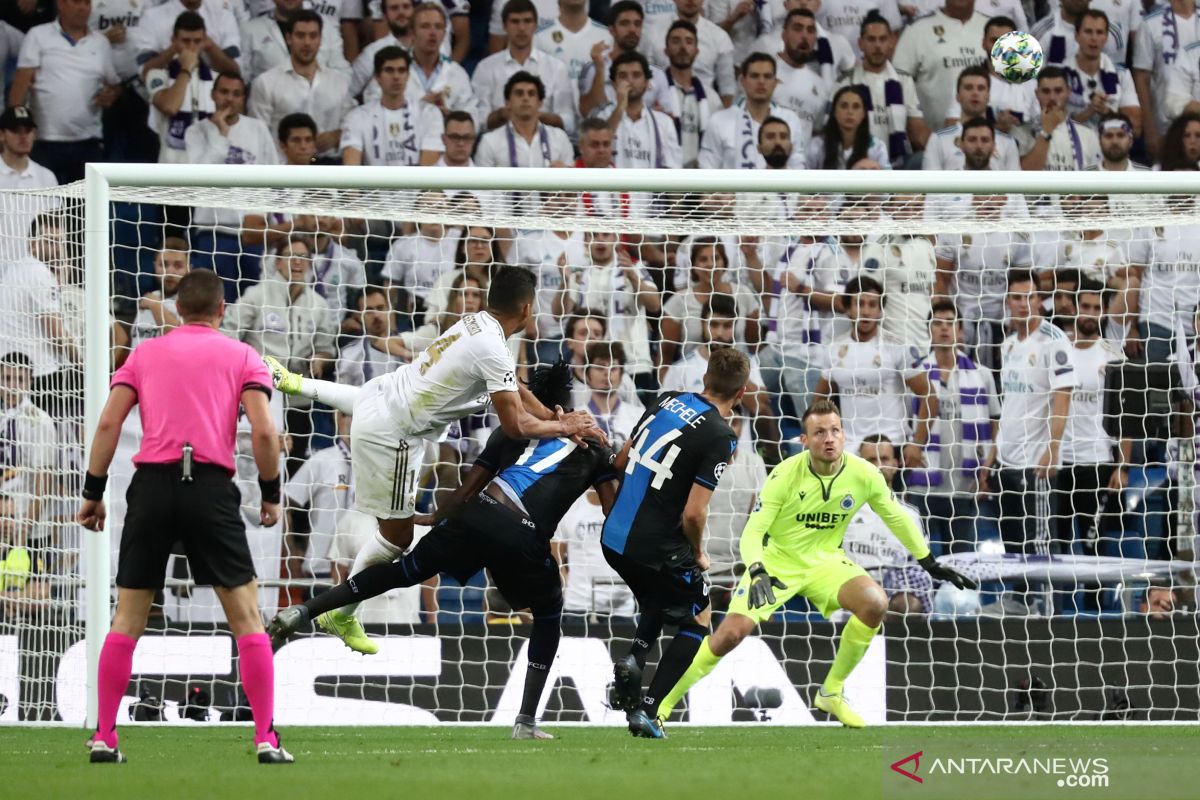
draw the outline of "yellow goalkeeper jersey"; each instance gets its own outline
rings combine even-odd
[[[929,554],[930,550],[916,522],[897,500],[878,468],[856,455],[844,454],[840,468],[830,477],[819,477],[810,466],[810,452],[806,451],[782,462],[773,469],[762,489],[759,500],[744,529],[740,544],[741,559],[748,565],[761,560],[768,542],[773,553],[802,563],[840,548],[846,530],[856,511],[864,504],[870,504],[908,551],[919,559]]]

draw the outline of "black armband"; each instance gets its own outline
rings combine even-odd
[[[259,477],[258,482],[261,495],[261,502],[277,504],[281,502],[281,478],[277,475],[274,479],[266,480]]]
[[[81,493],[84,499],[91,501],[102,501],[108,479],[108,475],[97,476],[87,472],[85,475],[84,484]]]

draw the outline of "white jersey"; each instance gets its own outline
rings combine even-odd
[[[844,36],[830,32],[818,22],[816,46],[811,63],[828,84],[832,86],[840,74],[853,69],[857,61],[856,52]],[[776,58],[777,63],[782,62],[778,54],[784,49],[782,37],[782,26],[785,16],[780,16],[777,23],[777,29],[766,32],[757,38],[751,48],[751,52],[764,52]],[[779,6],[785,15],[788,11]]]
[[[1168,70],[1169,74],[1167,81],[1165,100],[1160,96],[1159,108],[1164,109],[1168,118],[1173,119],[1183,112],[1188,104],[1200,99],[1200,42],[1195,42],[1185,48],[1178,58],[1172,69]]]
[[[338,521],[345,512],[354,507],[353,469],[349,447],[339,437],[334,445],[314,452],[285,484],[283,491],[290,505],[307,508],[311,531],[307,538],[308,545],[305,557],[305,568],[313,575],[327,575],[330,571],[329,553],[337,528]]]
[[[841,36],[851,42],[856,55],[861,58],[861,53],[857,45],[863,20],[871,12],[876,12],[888,22],[893,32],[899,32],[904,28],[905,20],[901,14],[898,0],[823,0],[816,14],[817,21],[828,30]]]
[[[685,87],[676,83],[668,71],[666,75],[671,97],[678,112],[676,119],[682,159],[684,168],[695,168],[698,164],[700,146],[714,110],[714,102],[711,96],[712,91],[705,89],[702,81],[693,76],[691,86]]]
[[[564,239],[554,232],[546,230],[521,230],[513,241],[513,249],[508,258],[509,263],[528,267],[537,278],[537,290],[534,308],[534,317],[539,339],[556,339],[562,336],[562,317],[554,311],[555,301],[562,292],[568,289],[563,280],[563,266],[569,276],[587,260],[583,232],[569,232]]]
[[[663,317],[677,320],[681,323],[682,337],[681,353],[687,354],[703,344],[703,303],[690,285],[681,291],[676,291],[662,307]],[[750,289],[741,283],[734,283],[731,287],[731,294],[735,302],[737,317],[734,324],[735,341],[746,342],[745,329],[747,321],[759,308],[758,300]]]
[[[963,68],[980,63],[985,55],[981,50],[987,16],[977,11],[965,23],[950,17],[938,10],[913,22],[902,33],[893,58],[896,69],[911,76],[915,83],[927,124],[933,131],[943,126],[949,104],[947,87],[956,85],[958,75]]]
[[[409,78],[406,90],[406,97],[410,103],[422,101],[427,94],[440,94],[444,99],[445,108],[450,111],[464,111],[471,115],[478,125],[484,123],[478,101],[474,94],[469,77],[460,64],[443,55],[431,72],[427,73],[415,59],[411,64]],[[371,80],[364,91],[364,102],[377,94],[381,94],[378,82]]]
[[[840,397],[847,452],[856,452],[859,444],[869,435],[879,433],[886,435],[895,445],[900,446],[908,440],[907,411],[905,407],[906,380],[923,373],[908,349],[898,342],[878,335],[868,341],[860,342],[847,335],[839,337],[825,346],[816,348],[816,364]]]
[[[1188,46],[1200,40],[1200,13],[1194,12],[1189,19],[1177,15],[1168,3],[1145,15],[1137,32],[1132,68],[1136,70],[1144,70],[1150,73],[1152,95],[1156,98],[1164,98],[1170,74]],[[1161,131],[1165,131],[1171,119],[1166,116],[1166,103],[1158,102],[1155,106],[1155,119]]]
[[[599,312],[608,319],[608,337],[610,341],[623,343],[627,358],[626,371],[632,375],[648,372],[653,366],[650,348],[649,327],[646,312],[638,303],[638,293],[642,288],[654,290],[653,276],[640,264],[634,264],[634,271],[638,273],[639,286],[631,281],[626,271],[617,265],[615,255],[613,263],[606,265],[586,264],[577,274],[576,304]]]
[[[869,573],[877,581],[881,580],[885,570],[903,567],[911,558],[909,553],[869,504],[864,504],[854,515],[848,525],[842,541],[842,549],[851,560]],[[901,501],[900,506],[913,518],[919,529],[924,530],[923,520],[917,509]]]
[[[560,521],[557,530],[557,539],[566,546],[565,566],[567,570],[567,578],[563,593],[564,608],[565,612],[606,614],[631,617],[634,613],[634,599],[631,591],[604,558],[600,543],[600,536],[605,519],[602,507],[589,501],[588,495],[577,499]]]
[[[336,370],[338,383],[354,386],[361,386],[377,377],[392,373],[409,362],[405,359],[374,345],[372,338],[364,336],[356,339],[351,343],[342,347]]]
[[[120,81],[126,81],[138,74],[136,31],[147,8],[155,4],[133,0],[93,0],[91,13],[88,24],[89,28],[105,34],[114,27],[121,26],[125,27],[125,39],[123,43],[111,45],[113,62]]]
[[[861,275],[871,277],[882,284],[888,303],[883,319],[883,333],[909,347],[917,347],[920,356],[927,352],[930,341],[928,327],[936,268],[934,245],[924,236],[892,236],[880,241],[868,242],[863,246],[860,257]]]
[[[735,78],[734,47],[729,35],[716,22],[702,16],[696,21],[698,52],[692,67],[693,73],[703,81],[707,87],[713,87],[722,96],[736,96],[738,88]],[[671,15],[662,17],[654,21],[646,20],[638,49],[652,64],[665,71],[670,66],[665,51],[665,43],[667,32],[675,17]]]
[[[57,468],[59,445],[57,430],[51,417],[26,398],[14,408],[0,409],[0,493],[17,507],[5,512],[7,518],[19,520],[26,518],[26,508],[30,501],[46,490],[36,479]]]
[[[430,239],[418,232],[397,238],[390,247],[382,275],[423,301],[428,299],[438,277],[444,272],[455,270],[458,237],[449,232],[440,238]]]
[[[189,164],[278,164],[280,159],[277,143],[263,122],[255,117],[240,115],[235,123],[229,127],[228,136],[223,136],[211,119],[206,119],[188,127],[185,136],[185,145]],[[239,210],[207,207],[196,207],[193,212],[193,225],[202,228],[222,228],[236,235],[240,235],[243,214]]]
[[[815,131],[819,132],[825,124],[828,111],[828,106],[833,94],[833,83],[815,61],[797,68],[789,65],[777,54],[775,58],[778,82],[772,96],[773,103],[787,109],[800,119],[803,125],[799,131],[792,129],[793,140],[809,141]]]
[[[1126,359],[1119,346],[1102,337],[1087,347],[1080,347],[1078,342],[1073,348],[1073,359],[1078,378],[1078,384],[1073,391],[1070,410],[1062,444],[1062,459],[1064,464],[1093,464],[1113,462],[1115,440],[1106,431],[1104,425],[1104,402],[1108,365],[1122,363]]]
[[[965,170],[965,156],[961,149],[962,123],[937,130],[928,140],[921,168],[927,170]],[[1021,167],[1019,150],[1015,139],[1007,134],[996,130],[995,135],[995,146],[989,164],[989,169],[1019,171]]]
[[[534,44],[538,49],[555,57],[567,65],[569,81],[576,86],[585,65],[591,63],[591,49],[600,41],[612,46],[612,37],[608,28],[595,20],[588,18],[582,29],[576,32],[569,31],[557,18],[542,19],[535,37]]]
[[[988,107],[993,119],[1003,111],[1009,112],[1022,124],[1029,124],[1040,116],[1040,109],[1036,97],[1036,81],[1014,84],[993,73],[990,77],[990,83]],[[951,85],[947,90],[951,98],[946,115],[947,119],[960,120],[962,116],[961,107],[955,95],[955,86]],[[997,131],[998,135],[1004,131]]]
[[[700,393],[705,389],[703,379],[709,364],[708,354],[702,348],[694,348],[681,360],[669,366],[661,384],[661,391],[674,391]],[[765,386],[757,358],[749,355],[750,366],[749,382],[760,387]]]
[[[517,392],[516,367],[500,323],[485,310],[474,314],[465,315],[424,351],[413,362],[378,380],[383,381],[386,400],[392,419],[404,436],[415,438],[439,435],[450,423],[487,407],[491,392]]]
[[[982,231],[974,234],[942,234],[937,237],[935,252],[937,258],[951,262],[954,268],[956,297],[960,312],[965,320],[999,322],[1004,319],[1004,300],[1007,290],[1008,272],[1013,269],[1029,269],[1033,263],[1031,246],[1027,234],[1008,231]]]
[[[1109,22],[1109,37],[1103,51],[1107,55],[1117,64],[1126,64],[1130,34],[1136,33],[1141,26],[1143,9],[1141,3],[1127,0],[1089,0],[1088,9],[1102,11],[1107,15]],[[1050,0],[1048,17],[1059,17],[1060,4],[1057,0]],[[1063,28],[1067,35],[1070,45],[1074,45],[1073,30],[1069,24],[1063,23]],[[1018,26],[1018,30],[1030,30],[1030,28]]]
[[[45,335],[42,322],[44,317],[54,317],[62,320],[62,302],[60,285],[51,269],[30,255],[24,257],[0,262],[0,285],[5,288],[0,294],[0,338],[7,350],[24,353],[32,361],[34,377],[43,377],[57,371],[61,365],[58,355]]]
[[[1051,399],[1054,391],[1062,389],[1074,390],[1080,384],[1073,360],[1073,349],[1064,332],[1047,321],[1043,321],[1034,332],[1022,339],[1015,333],[1009,335],[1002,347],[1001,389],[1002,401],[997,440],[998,461],[1004,467],[1033,468],[1049,446],[1051,429]]]
[[[778,296],[764,314],[767,319],[767,340],[800,352],[812,349],[830,342],[848,330],[845,318],[830,312],[812,308],[807,295],[788,290],[789,279],[813,292],[838,294],[859,270],[857,253],[853,256],[832,239],[810,244],[795,242],[787,248],[774,268],[772,294]]]
[[[1157,325],[1173,332],[1177,323],[1182,323],[1186,334],[1194,335],[1194,318],[1200,298],[1200,225],[1169,225],[1156,229],[1156,236],[1151,245],[1150,265],[1144,275],[1141,296],[1141,317],[1144,322]]]
[[[742,104],[738,103],[713,114],[701,145],[699,156],[699,167],[710,169],[766,169],[766,163],[758,148],[758,132],[761,124],[747,112]],[[804,169],[807,143],[804,132],[807,128],[795,114],[782,106],[772,103],[768,112],[768,116],[776,116],[789,124],[793,149],[789,162],[789,168]]]
[[[1098,167],[1103,158],[1098,137],[1093,129],[1069,118],[1056,126],[1052,133],[1044,167],[1044,171],[1082,171]]]
[[[1107,96],[1106,107],[1110,113],[1126,107],[1140,107],[1131,72],[1122,66],[1115,65],[1109,57],[1102,52],[1098,71],[1093,74],[1086,73],[1078,65],[1077,56],[1072,58],[1065,67],[1070,93],[1068,100],[1068,114],[1074,117],[1090,105],[1092,95],[1096,92],[1102,92]],[[1095,129],[1099,129],[1100,115],[1094,113],[1088,124]]]
[[[157,324],[151,311],[139,308],[130,330],[131,349],[135,348],[146,340],[159,337],[165,333],[163,327]],[[162,300],[163,310],[178,318],[177,301],[175,295]]]
[[[842,76],[837,87],[853,85],[865,87],[870,96],[869,117],[871,134],[878,141],[887,143],[889,156],[894,166],[901,166],[904,159],[912,150],[907,133],[909,119],[924,119],[914,82],[910,76],[900,74],[889,61],[881,72],[872,72],[863,68],[861,64]]]
[[[603,80],[605,103],[590,111],[591,116],[607,116],[616,108],[616,95],[615,88],[609,77],[612,60],[612,49],[605,51],[603,71],[598,74],[594,64],[590,61],[582,67],[577,83],[576,90],[579,98],[588,94],[592,88],[596,79]],[[678,117],[680,112],[676,102],[675,92],[671,92],[667,72],[652,63],[650,76],[643,102],[646,107],[658,109],[673,117]],[[706,87],[711,92],[711,87]]]
[[[399,109],[388,109],[376,101],[352,109],[346,116],[341,129],[341,149],[354,148],[362,152],[363,166],[419,166],[422,151],[445,152],[442,137],[444,129],[443,115],[437,107],[424,102],[415,103],[408,101]]]
[[[185,139],[187,129],[208,117],[217,109],[211,92],[217,76],[203,63],[190,77],[178,111],[169,117],[153,105],[153,97],[172,87],[181,68],[179,61],[172,61],[166,68],[150,70],[145,77],[145,87],[151,99],[147,121],[148,127],[156,133],[160,142],[159,163],[189,163]]]
[[[1035,23],[1030,31],[1031,35],[1038,39],[1044,55],[1044,64],[1049,65],[1062,65],[1068,63],[1078,51],[1078,45],[1075,38],[1075,25],[1063,19],[1060,13],[1056,10]]]
[[[740,542],[742,532],[755,504],[760,489],[767,479],[767,470],[762,459],[753,447],[739,447],[729,462],[709,502],[707,524],[703,540],[705,549],[711,563],[708,575],[716,583],[731,586],[737,582],[736,567],[741,563]],[[749,420],[742,424],[748,428]]]
[[[1034,245],[1034,261],[1040,266],[1051,269],[1074,268],[1090,279],[1107,285],[1123,269],[1131,265],[1144,266],[1150,263],[1152,234],[1147,236],[1145,231],[1114,230],[1110,232],[1097,231],[1095,236],[1090,238],[1077,231],[1061,231],[1047,232],[1048,240],[1044,245]]]
[[[683,167],[682,151],[673,119],[665,113],[644,108],[636,121],[627,112],[620,120],[614,138],[614,166],[620,168],[661,169],[665,168],[678,169]],[[647,196],[635,205],[645,205],[651,200]]]

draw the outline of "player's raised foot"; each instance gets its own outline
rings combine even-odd
[[[610,701],[613,709],[631,712],[637,710],[642,700],[642,669],[633,655],[628,655],[614,663],[614,681]]]
[[[358,619],[352,615],[344,614],[337,610],[322,613],[316,620],[318,626],[328,633],[340,639],[353,651],[369,655],[378,653],[378,645],[369,638]]]
[[[554,740],[556,737],[540,728],[533,717],[522,715],[518,715],[512,731],[511,738],[515,740]]]
[[[668,738],[660,719],[650,717],[642,708],[627,713],[628,728],[632,736],[639,738],[664,739]]]
[[[866,727],[866,723],[861,716],[850,707],[843,693],[826,693],[824,689],[819,689],[814,701],[815,707],[838,719],[845,727],[858,729]]]
[[[260,742],[257,746],[257,759],[259,764],[287,764],[294,763],[295,759],[290,753],[283,748],[281,740],[279,740],[277,735],[278,744],[274,746],[269,742]]]
[[[126,763],[127,760],[124,754],[116,747],[110,747],[103,739],[93,738],[88,743],[90,752],[89,763]]]
[[[262,359],[270,373],[274,387],[285,394],[292,395],[298,394],[301,390],[302,376],[290,371],[277,359],[268,355],[263,355]]]
[[[282,644],[303,626],[310,622],[307,608],[302,605],[293,605],[282,610],[267,624],[266,631],[271,638],[273,644],[277,646]]]

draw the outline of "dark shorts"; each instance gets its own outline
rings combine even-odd
[[[487,568],[499,590],[514,609],[559,610],[562,604],[562,588],[559,567],[551,552],[548,538],[539,531],[532,521],[506,507],[487,495],[482,493],[467,502],[450,518],[439,524],[419,541],[411,556],[421,572],[435,568],[464,583],[482,569]]]
[[[667,622],[677,624],[693,618],[709,606],[709,580],[692,557],[676,564],[651,567],[602,545],[605,560],[616,571],[629,587],[641,608],[656,609],[662,613]]]
[[[182,542],[196,584],[230,588],[246,584],[255,577],[255,573],[240,508],[241,496],[230,475],[220,467],[204,464],[195,465],[193,482],[182,483],[179,465],[142,465],[135,472],[127,493],[127,510],[122,533],[116,583],[121,588],[162,590],[167,564],[175,543]]]

